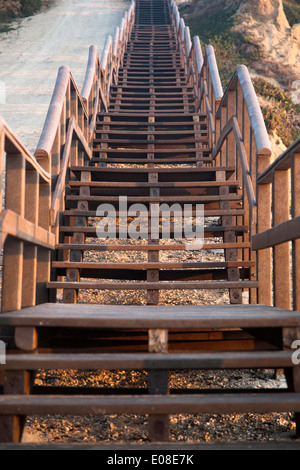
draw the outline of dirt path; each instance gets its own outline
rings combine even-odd
[[[0,34],[0,85],[5,85],[6,95],[6,104],[0,104],[0,114],[31,151],[35,149],[43,126],[57,74],[58,68],[62,65],[69,65],[80,91],[83,82],[90,45],[95,44],[101,54],[106,34],[113,34],[115,26],[119,26],[125,10],[129,7],[130,0],[59,0],[47,11],[13,23],[13,30],[7,33]]]

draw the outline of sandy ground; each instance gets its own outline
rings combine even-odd
[[[83,83],[90,45],[96,45],[101,55],[106,35],[113,35],[115,27],[119,25],[125,11],[129,8],[130,0],[59,0],[47,11],[13,23],[11,31],[0,34],[0,91],[5,89],[6,99],[0,93],[0,114],[31,152],[35,150],[44,122],[53,90],[58,69],[62,65],[69,66],[80,91]]]

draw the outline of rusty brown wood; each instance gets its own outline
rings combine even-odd
[[[299,337],[299,211],[299,157],[297,142],[270,166],[270,146],[262,116],[247,69],[239,65],[224,94],[213,47],[208,46],[203,57],[199,37],[191,38],[189,28],[181,17],[174,0],[133,0],[113,37],[107,36],[101,58],[95,46],[91,46],[83,88],[80,94],[69,68],[60,67],[45,123],[34,159],[0,120],[0,143],[1,171],[7,170],[4,210],[0,217],[4,256],[2,312],[0,326],[15,327],[14,345],[20,350],[37,353],[10,355],[6,369],[7,384],[0,402],[0,439],[20,440],[20,424],[16,414],[37,413],[133,412],[149,414],[149,439],[162,441],[169,439],[169,413],[181,412],[239,412],[294,411],[299,426],[300,397],[298,393],[245,395],[169,395],[168,370],[172,368],[286,367],[290,390],[299,392],[299,374],[291,362],[291,341]],[[162,231],[140,243],[86,243],[86,236],[96,237],[96,230],[90,220],[96,216],[97,202],[117,203],[121,194],[126,194],[130,203],[145,203],[156,210],[160,203],[190,203],[195,217],[195,203],[206,203],[205,215],[218,219],[219,225],[207,224],[204,237],[222,237],[217,243],[204,243],[201,250],[224,249],[225,261],[200,261],[199,250],[189,253],[188,262],[162,261],[162,255],[187,251],[187,241],[162,241]],[[149,368],[149,395],[100,397],[27,396],[29,372],[45,366],[69,368],[118,367]],[[143,354],[115,355],[89,354],[89,359],[81,354],[87,330],[119,329],[112,338],[118,343],[120,329],[126,329],[127,352],[132,346],[129,330],[145,329],[149,342],[136,349]],[[181,290],[228,289],[232,305],[159,307],[159,290]],[[146,291],[146,306],[75,305],[80,289]],[[50,336],[53,328],[80,332],[82,341],[76,344],[77,332],[70,343],[77,351],[68,359],[65,354],[58,355],[54,345],[48,356],[38,354],[39,330]],[[83,261],[86,250],[145,252],[144,261],[116,263]],[[271,305],[271,252],[274,256],[275,305],[281,309],[257,305],[242,305],[242,292],[250,291],[250,302]],[[179,356],[168,351],[169,330],[179,329],[169,344],[181,348]],[[184,355],[185,341],[190,341],[200,355]],[[292,290],[289,281],[290,273],[287,245],[291,240],[292,244]],[[291,169],[291,219],[289,215],[288,173]],[[240,329],[260,330],[253,341],[244,330],[234,335]],[[56,303],[56,291],[63,289],[63,304]],[[273,227],[271,223],[271,185],[272,189]],[[4,151],[9,157],[4,166]],[[3,438],[6,425],[10,432]],[[173,229],[169,238],[176,237]]]

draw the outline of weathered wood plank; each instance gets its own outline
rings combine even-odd
[[[131,396],[127,397],[121,396],[114,397],[110,396],[73,396],[71,401],[68,396],[36,396],[10,395],[0,396],[0,414],[9,415],[14,413],[30,415],[61,414],[98,414],[127,413],[131,414],[166,413],[172,414],[187,413],[245,413],[250,412],[255,413],[288,412],[300,411],[300,393],[268,393],[260,394],[250,393],[237,396],[236,394],[225,394],[221,396],[209,395],[179,395]]]
[[[7,312],[0,315],[0,325],[23,326],[43,326],[48,327],[52,326],[95,327],[140,328],[217,328],[256,327],[260,328],[269,327],[299,327],[300,316],[299,312],[284,310],[262,305],[226,305],[216,306],[212,305],[204,306],[130,306],[82,304],[73,305],[48,303],[26,308],[20,311]]]
[[[116,353],[112,354],[105,353],[97,354],[90,353],[86,354],[82,353],[75,355],[54,353],[48,354],[18,354],[17,356],[13,354],[7,354],[6,360],[6,364],[0,365],[0,370],[20,370],[24,369],[28,370],[49,369],[57,368],[62,369],[74,369],[78,368],[84,370],[108,369],[112,370],[163,369],[193,369],[246,368],[244,369],[258,368],[293,367],[292,356],[290,351],[255,351],[239,351],[238,354],[234,351],[215,351],[195,353],[145,353],[139,352],[138,354],[124,353],[120,354]]]

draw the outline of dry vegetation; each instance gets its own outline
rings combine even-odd
[[[23,1],[15,0],[0,0],[0,21],[8,21],[13,18],[20,17],[28,16],[33,14],[40,10],[43,6],[47,6],[52,0],[21,0]]]

